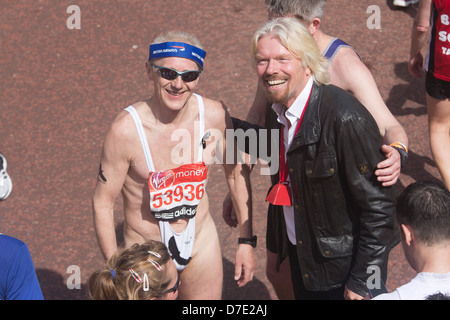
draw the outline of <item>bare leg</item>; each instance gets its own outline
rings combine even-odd
[[[183,300],[220,300],[222,296],[223,274],[222,256],[218,234],[214,222],[209,213],[200,227],[202,228],[197,232],[192,259],[186,269],[181,272],[180,279],[181,281],[178,299]]]
[[[438,100],[432,97],[427,94],[427,103],[431,151],[445,186],[450,190],[450,99],[442,100]]]
[[[271,252],[267,249],[267,257],[266,274],[269,280],[272,284],[277,295],[280,300],[294,300],[294,296],[292,283],[291,278],[291,272],[289,258],[285,259],[280,266],[280,270],[278,273],[276,270],[276,266],[277,254]]]

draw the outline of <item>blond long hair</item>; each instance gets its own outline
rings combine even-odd
[[[309,67],[312,71],[314,80],[317,85],[326,85],[330,83],[328,70],[327,72],[328,63],[327,59],[323,57],[316,42],[308,30],[295,18],[277,18],[267,22],[259,29],[255,33],[252,40],[251,51],[252,60],[255,61],[259,40],[264,37],[269,35],[278,37],[283,45],[285,47],[297,58],[301,60],[304,68]]]
[[[94,272],[88,280],[88,289],[91,299],[96,300],[149,300],[153,298],[162,298],[166,293],[166,289],[172,280],[167,273],[167,267],[163,266],[169,261],[170,257],[167,249],[164,244],[158,241],[149,241],[141,245],[135,244],[129,248],[120,250],[116,252],[103,268]],[[145,274],[148,279],[148,288],[144,289],[144,280],[140,283],[135,280],[129,270],[132,269],[143,279]],[[162,270],[158,271],[152,263],[146,259],[150,258],[161,266]],[[160,257],[154,256],[148,251],[157,253]]]

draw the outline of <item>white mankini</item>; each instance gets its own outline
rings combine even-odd
[[[197,211],[197,207],[205,192],[205,188],[207,179],[207,168],[202,159],[203,152],[202,141],[199,140],[198,163],[183,165],[175,169],[164,170],[160,171],[155,170],[148,143],[140,118],[133,106],[129,106],[126,110],[132,115],[137,128],[149,171],[149,177],[148,184],[150,196],[150,208],[152,213],[159,222],[160,231],[163,243],[167,246],[178,271],[182,271],[188,264],[191,258],[195,237],[195,216]],[[185,218],[189,219],[188,225],[183,232],[177,234],[168,223],[181,218]],[[202,97],[194,93],[198,100],[200,124],[200,137],[203,138],[205,129],[204,112],[204,106]]]

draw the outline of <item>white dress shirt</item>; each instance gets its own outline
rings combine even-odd
[[[286,108],[286,106],[279,104],[273,104],[272,108],[278,115],[277,121],[282,124],[285,150],[285,159],[287,159],[287,152],[292,144],[297,126],[311,93],[313,85],[313,78],[311,77],[303,90],[291,106],[290,108]],[[293,206],[283,206],[283,210],[286,223],[288,237],[292,244],[296,245],[295,223],[294,218],[294,210]],[[286,181],[290,181],[289,176]],[[291,188],[290,183],[289,186]]]

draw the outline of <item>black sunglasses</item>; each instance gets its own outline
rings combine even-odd
[[[174,286],[171,288],[165,291],[168,295],[168,293],[173,293],[171,292],[175,293],[178,290],[180,282],[180,278],[178,272],[177,274],[177,280]]]
[[[159,75],[163,78],[169,80],[175,80],[178,76],[182,76],[181,77],[184,82],[191,82],[197,80],[201,72],[202,71],[189,71],[179,72],[173,69],[164,67],[162,67],[158,66],[154,64],[152,65],[158,69],[158,71]]]

